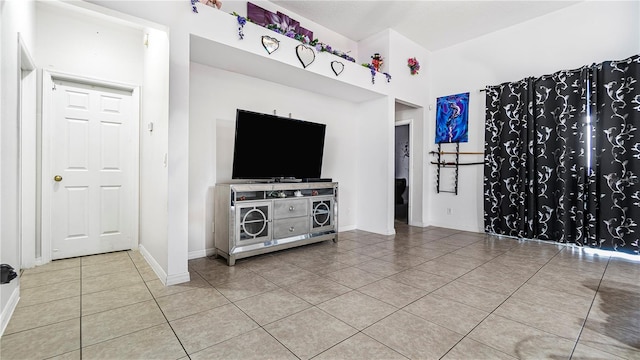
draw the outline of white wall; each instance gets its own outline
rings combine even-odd
[[[29,49],[34,48],[34,18],[35,6],[32,1],[14,1],[0,2],[0,36],[1,40],[0,63],[0,110],[1,114],[0,131],[0,158],[2,166],[0,168],[0,263],[8,263],[18,270],[20,266],[19,245],[19,175],[19,103],[18,92],[20,79],[18,36],[18,32]],[[0,334],[2,333],[19,298],[19,279],[15,279],[11,283],[0,285]]]
[[[392,76],[391,87],[392,85],[392,93],[398,100],[408,104],[427,104],[430,98],[430,85],[432,78],[428,72],[427,64],[431,63],[431,52],[423,48],[419,45],[393,30],[389,30],[389,38],[390,44],[389,49],[390,53],[387,70]],[[411,76],[410,69],[407,65],[408,59],[414,57],[420,62],[421,66],[419,73]]]
[[[163,273],[157,275],[162,279],[166,278],[166,271],[168,264],[168,249],[166,245],[168,216],[167,190],[168,170],[166,159],[168,151],[168,124],[169,40],[167,32],[147,27],[144,32],[148,35],[148,44],[144,49],[143,84],[141,95],[140,152],[140,234],[139,243],[143,253],[148,252],[153,259],[149,259],[151,263],[156,262],[160,269],[154,267],[155,271]],[[148,130],[151,123],[152,131]]]
[[[143,34],[141,30],[125,26],[82,13],[71,11],[69,6],[64,6],[54,2],[38,1],[37,6],[37,21],[36,25],[37,41],[34,55],[38,67],[45,69],[115,82],[141,85],[143,81],[143,59],[144,55]]]
[[[469,142],[461,145],[460,151],[484,151],[484,93],[479,92],[484,86],[519,80],[528,76],[539,76],[564,69],[572,69],[585,65],[610,60],[622,59],[640,52],[640,21],[639,12],[640,2],[586,1],[555,12],[467,42],[444,49],[433,53],[430,71],[433,75],[430,104],[435,104],[437,97],[470,91]],[[483,231],[483,166],[460,167],[459,194],[435,194],[434,173],[435,167],[431,166],[425,191],[431,194],[429,205],[429,224],[471,231]],[[430,111],[425,151],[435,150],[434,133],[435,111]],[[483,161],[481,156],[462,156],[463,161]],[[445,208],[452,208],[452,215],[446,215]]]
[[[206,250],[213,249],[213,236],[211,226],[213,219],[213,186],[218,182],[230,182],[231,176],[236,108],[271,114],[275,109],[278,116],[290,116],[297,119],[327,124],[322,175],[339,182],[340,190],[339,205],[339,225],[342,230],[356,228],[355,215],[356,202],[354,194],[356,174],[354,166],[357,152],[353,141],[356,137],[356,119],[358,115],[358,106],[350,102],[309,92],[191,62],[190,84],[189,193],[189,258],[204,256]],[[295,139],[292,139],[292,153],[295,153]],[[260,149],[256,149],[256,155],[260,157]]]
[[[356,166],[357,170],[357,223],[358,229],[388,235],[395,234],[393,223],[394,195],[394,116],[395,104],[393,99],[387,98],[369,101],[359,104],[359,113],[357,119],[357,131],[358,137],[356,138],[357,154]]]

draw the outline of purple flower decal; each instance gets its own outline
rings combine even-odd
[[[277,15],[273,13],[269,12],[267,12],[266,17],[267,22],[270,24],[275,24],[279,26],[280,26],[280,17]]]
[[[239,25],[238,29],[238,33],[239,37],[241,40],[245,38],[244,37],[243,28],[246,23],[246,18],[243,17],[239,15],[237,15],[237,20]]]

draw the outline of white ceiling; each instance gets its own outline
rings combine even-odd
[[[488,0],[462,1],[454,0],[428,0],[416,1],[388,0],[384,1],[286,0],[273,0],[271,1],[290,11],[305,17],[354,41],[359,41],[386,29],[392,29],[428,49],[434,51],[517,24],[583,1],[564,1],[560,0],[544,1],[504,0],[500,1]]]

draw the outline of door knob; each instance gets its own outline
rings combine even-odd
[[[57,175],[55,176],[54,177],[54,181],[58,182],[62,181],[63,178],[61,177],[63,176]]]

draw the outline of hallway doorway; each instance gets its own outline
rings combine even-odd
[[[394,220],[404,223],[408,223],[409,215],[409,204],[410,174],[410,152],[411,147],[410,140],[410,131],[411,120],[397,122],[395,125],[395,184],[394,207]]]

